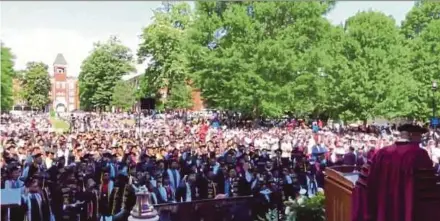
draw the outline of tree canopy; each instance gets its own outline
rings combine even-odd
[[[30,62],[26,64],[26,68],[23,72],[23,75],[21,85],[22,89],[23,97],[29,106],[33,108],[39,109],[43,109],[50,102],[50,98],[49,94],[51,90],[51,83],[48,71],[48,65],[41,62]]]
[[[255,116],[280,116],[290,111],[298,116],[329,117],[336,119],[365,120],[376,117],[393,118],[404,117],[424,119],[430,116],[433,95],[428,86],[439,76],[439,5],[428,1],[418,1],[399,27],[393,18],[382,13],[373,11],[360,12],[346,20],[344,25],[334,26],[324,17],[336,4],[332,1],[308,2],[252,2],[213,2],[197,1],[192,12],[186,3],[166,4],[155,12],[153,23],[144,29],[138,55],[141,60],[150,59],[150,66],[146,69],[142,84],[144,94],[158,93],[160,88],[168,88],[168,99],[186,99],[186,95],[172,96],[174,84],[179,84],[180,94],[186,94],[183,82],[191,82],[191,86],[201,89],[205,105],[211,108],[235,110]],[[174,104],[168,106],[176,108]]]
[[[105,42],[100,42],[96,43],[93,50],[87,58],[83,61],[79,77],[80,103],[82,109],[91,109],[98,108],[102,109],[109,106],[112,100],[112,96],[117,82],[121,80],[122,76],[135,70],[132,61],[133,57],[129,48],[123,45],[118,38],[112,36]]]
[[[191,20],[191,7],[186,3],[181,3],[177,4],[165,4],[160,8],[154,11],[154,19],[153,23],[144,29],[137,54],[140,63],[150,58],[148,67],[145,71],[145,75],[143,76],[140,90],[143,95],[148,96],[155,93],[158,100],[170,101],[173,104],[165,105],[175,108],[186,108],[191,101],[191,96],[180,95],[180,93],[187,94],[187,88],[185,84],[188,79],[188,75],[185,52],[186,28],[190,26]],[[163,88],[167,89],[164,95],[157,93]],[[168,99],[159,99],[163,96],[170,98]],[[169,99],[178,99],[173,101]]]
[[[1,42],[1,96],[0,94],[1,100],[1,111],[6,111],[10,110],[13,104],[13,78],[15,74],[13,67],[14,63],[13,62],[14,57],[13,56],[10,49],[6,47]]]
[[[120,80],[122,81],[118,81],[113,89],[113,91],[111,105],[115,107],[120,108],[125,111],[127,111],[131,109],[136,102],[136,90],[129,82]]]

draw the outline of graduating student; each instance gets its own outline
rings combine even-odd
[[[5,180],[5,189],[23,189],[24,187],[24,182],[19,179],[20,175],[20,166],[19,166],[12,162],[11,165],[8,166],[7,171],[7,180]],[[7,221],[11,221],[23,219],[20,209],[21,208],[13,207],[2,211],[2,217]]]
[[[167,175],[169,179],[170,183],[170,186],[174,189],[172,190],[176,190],[179,185],[181,180],[181,176],[179,171],[178,169],[179,165],[177,160],[171,160],[171,165],[169,169],[167,169]]]
[[[15,163],[10,163],[10,165],[7,169],[7,174],[8,176],[6,180],[5,181],[5,189],[13,189],[20,188],[24,186],[24,182],[18,178],[20,178],[20,175],[21,167]]]
[[[170,180],[168,177],[164,177],[163,179],[163,183],[162,181],[158,181],[157,184],[157,190],[156,192],[158,203],[168,203],[175,202],[175,191],[171,185],[170,184]]]
[[[122,173],[119,173],[116,178],[116,183],[115,181],[114,187],[110,195],[109,203],[110,205],[111,210],[111,214],[114,215],[120,212],[123,200],[124,193],[125,191],[125,187],[128,182],[128,178],[126,174]]]
[[[136,174],[136,169],[132,168],[129,174],[129,181],[125,186],[124,194],[123,196],[122,207],[119,213],[115,214],[113,217],[113,221],[127,221],[131,211],[135,205],[136,203],[136,197],[135,192],[139,182],[137,181],[138,179],[135,174]]]
[[[206,173],[206,177],[205,175],[202,183],[201,181],[200,194],[201,199],[214,199],[219,193],[219,187],[217,183],[215,181],[215,173],[211,170],[207,170]]]
[[[187,176],[182,180],[181,184],[176,191],[176,201],[179,202],[190,202],[194,200],[196,200],[200,198],[200,191],[198,187],[196,185],[196,176],[195,174],[191,174]]]
[[[30,177],[26,182],[27,189],[23,197],[22,206],[24,213],[24,217],[29,221],[51,221],[50,210],[50,205],[41,193],[41,188],[38,179],[34,177]]]
[[[248,191],[247,192],[247,187],[248,185],[244,177],[240,176],[237,175],[237,173],[233,167],[229,171],[229,175],[225,182],[224,188],[225,188],[224,192],[227,197],[245,196]]]
[[[102,221],[110,221],[112,217],[111,210],[111,206],[110,199],[111,201],[111,196],[110,196],[114,188],[114,182],[113,182],[110,177],[111,169],[112,168],[106,167],[102,169],[102,173],[101,182],[99,188],[99,202],[98,200],[100,219]]]
[[[82,194],[82,196],[81,200],[84,201],[83,207],[82,209],[81,220],[88,221],[94,221],[98,220],[99,213],[98,212],[98,197],[99,195],[97,190],[95,181],[91,178],[90,178],[86,180],[85,190]]]
[[[254,207],[256,212],[254,215],[257,220],[259,216],[260,217],[263,218],[270,209],[281,209],[282,205],[282,198],[281,194],[277,189],[275,181],[272,179],[270,179],[265,181],[261,187],[260,191],[255,195]]]
[[[37,153],[32,156],[32,162],[28,162],[31,163],[25,167],[23,171],[22,177],[25,179],[26,179],[29,177],[31,177],[36,173],[45,171],[45,165],[43,164],[42,155],[41,153]]]
[[[412,221],[417,220],[430,221],[438,220],[439,215],[414,214],[414,171],[418,169],[433,169],[433,164],[426,150],[422,149],[419,145],[422,135],[426,130],[418,126],[406,124],[398,128],[401,133],[401,139],[392,145],[378,150],[369,163],[364,167],[354,190],[353,194],[352,221],[364,221],[368,220],[383,221]],[[436,210],[432,208],[433,213]]]

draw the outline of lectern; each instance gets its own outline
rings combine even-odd
[[[336,167],[326,168],[325,173],[325,183],[324,187],[325,195],[325,205],[326,221],[349,221],[351,217],[352,193],[356,181],[357,181],[359,174],[355,170],[355,166],[334,166]]]
[[[325,171],[325,199],[326,221],[351,221],[352,199],[352,193],[359,174],[353,166],[337,166],[335,167],[327,168]],[[434,174],[433,169],[419,169],[414,172],[415,185],[413,190],[414,198],[414,216],[413,221],[436,221],[440,220],[440,178]],[[364,170],[369,170],[366,168],[361,168]]]

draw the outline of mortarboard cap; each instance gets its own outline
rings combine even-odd
[[[101,155],[106,158],[111,158],[112,156],[112,154],[108,152],[105,152]]]
[[[235,155],[237,152],[235,149],[229,149],[227,152],[227,154]]]
[[[33,155],[33,158],[37,158],[42,156],[42,154],[41,153],[37,153]]]
[[[399,132],[406,131],[406,132],[419,133],[426,133],[428,131],[427,129],[417,125],[409,124],[404,124],[400,126],[399,125],[398,130]]]

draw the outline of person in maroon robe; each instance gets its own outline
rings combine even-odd
[[[352,196],[352,221],[413,221],[420,220],[421,214],[415,214],[414,209],[414,170],[419,169],[429,169],[434,166],[427,152],[419,146],[421,136],[426,130],[418,126],[406,124],[400,127],[401,135],[401,139],[394,144],[390,146],[380,149],[362,169]],[[438,220],[438,216],[429,216],[422,219],[424,221]]]

